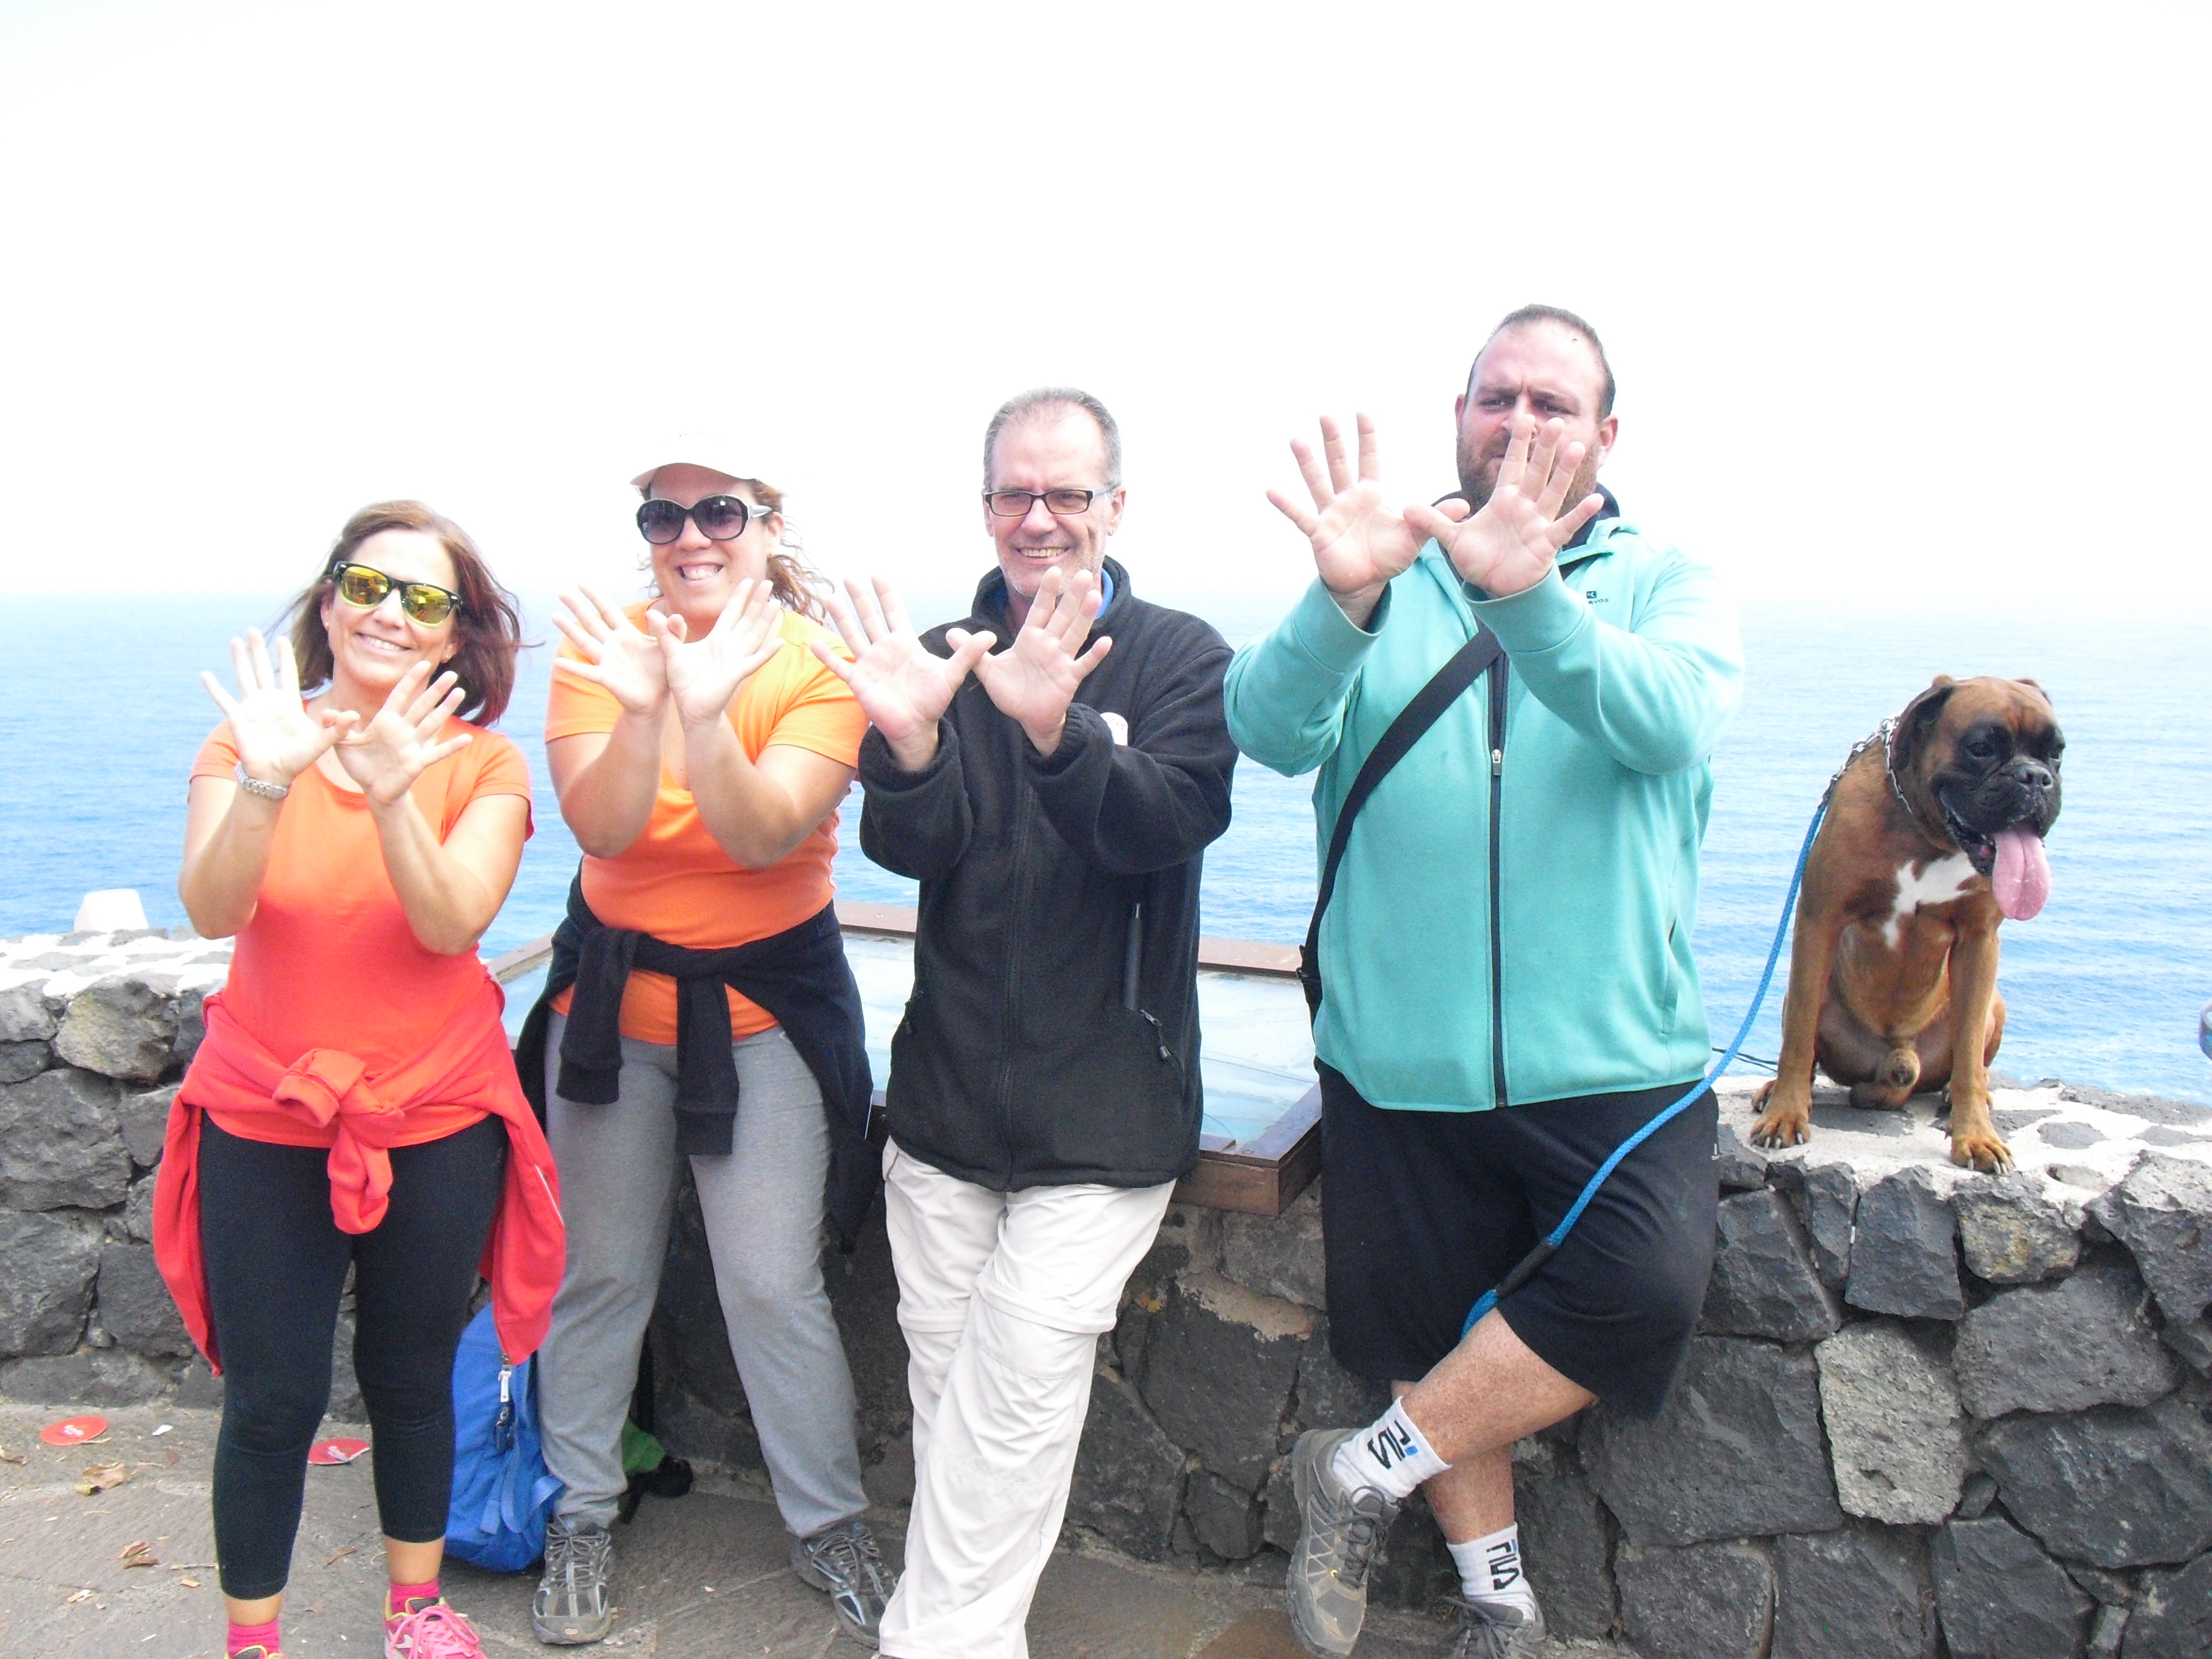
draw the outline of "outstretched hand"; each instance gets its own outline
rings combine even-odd
[[[359,718],[350,711],[314,714],[306,708],[300,693],[295,660],[289,641],[279,638],[273,656],[258,629],[250,629],[243,639],[233,637],[230,649],[239,693],[234,699],[210,672],[203,672],[199,680],[228,720],[240,763],[248,777],[286,787],[353,728]]]
[[[1311,511],[1279,490],[1268,490],[1268,500],[1310,539],[1319,578],[1352,622],[1363,625],[1373,611],[1388,581],[1411,565],[1424,539],[1384,501],[1380,483],[1379,447],[1372,420],[1364,413],[1357,416],[1358,447],[1356,476],[1339,426],[1328,416],[1320,420],[1326,467],[1303,442],[1292,439],[1291,447],[1314,504]]]
[[[578,657],[556,656],[555,668],[604,688],[629,715],[643,718],[659,716],[668,695],[666,661],[660,639],[667,625],[655,612],[647,612],[648,629],[641,629],[619,607],[589,586],[562,593],[566,612],[556,609],[551,620],[579,653]],[[654,621],[661,622],[660,629],[647,631]]]
[[[451,671],[432,678],[433,665],[423,659],[412,665],[393,687],[381,708],[363,726],[339,738],[335,746],[337,760],[352,781],[363,790],[373,807],[389,807],[401,801],[423,771],[438,761],[457,753],[472,739],[466,732],[446,738],[441,736],[466,694]]]
[[[832,594],[827,602],[832,619],[852,655],[849,662],[818,639],[811,643],[814,654],[852,690],[865,712],[908,770],[919,770],[934,753],[936,726],[960,686],[995,641],[988,631],[963,637],[948,658],[938,658],[922,645],[891,585],[877,576],[868,590],[849,578],[845,584],[848,599]]]
[[[1059,569],[1047,570],[1011,648],[1000,653],[980,657],[974,672],[996,708],[1019,724],[1041,754],[1050,755],[1058,746],[1069,705],[1078,688],[1110,649],[1111,639],[1101,636],[1087,651],[1081,649],[1103,601],[1097,575],[1083,570],[1064,586]],[[957,652],[975,637],[957,628],[948,632],[947,640]]]
[[[648,611],[647,623],[661,650],[667,687],[683,724],[696,727],[722,719],[744,682],[781,649],[781,611],[769,581],[748,579],[739,581],[711,630],[696,642],[686,641],[686,626],[681,615],[665,618]]]
[[[1465,501],[1448,501],[1441,509],[1409,505],[1405,520],[1422,537],[1434,537],[1462,576],[1494,599],[1522,592],[1543,580],[1555,567],[1558,554],[1602,507],[1602,496],[1593,493],[1562,513],[1566,496],[1587,451],[1581,441],[1564,441],[1565,422],[1553,418],[1540,429],[1527,416],[1515,416],[1510,442],[1489,500],[1472,514]]]

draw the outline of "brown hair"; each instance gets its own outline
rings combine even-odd
[[[335,589],[334,567],[354,561],[363,544],[385,530],[409,530],[436,538],[453,564],[461,605],[452,613],[456,651],[447,665],[465,692],[458,718],[489,727],[504,714],[514,689],[517,652],[524,644],[520,609],[514,596],[499,585],[471,538],[457,525],[417,501],[393,501],[373,504],[356,512],[347,522],[315,581],[296,596],[286,611],[302,689],[310,691],[329,683],[334,659],[321,612]]]
[[[782,532],[766,558],[767,575],[776,601],[793,612],[825,624],[830,621],[821,594],[830,583],[806,562],[803,544],[786,518]],[[783,516],[784,492],[758,478],[725,474],[750,490],[763,512]],[[653,480],[650,476],[640,489],[641,497],[650,497]],[[650,570],[650,551],[645,556],[646,569]]]
[[[1546,322],[1556,324],[1582,336],[1592,350],[1602,376],[1598,417],[1601,421],[1612,414],[1617,389],[1614,376],[1598,334],[1588,322],[1570,310],[1543,304],[1528,304],[1516,310],[1497,323],[1484,346],[1510,328]],[[1471,391],[1482,354],[1479,351],[1468,374],[1468,386]]]

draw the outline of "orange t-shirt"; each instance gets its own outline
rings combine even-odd
[[[674,945],[704,950],[729,948],[783,932],[816,914],[831,900],[838,812],[834,809],[780,862],[764,870],[739,866],[712,837],[689,790],[677,781],[664,762],[655,806],[638,839],[614,859],[582,858],[582,892],[593,914],[610,927],[644,932]],[[788,611],[780,619],[783,647],[743,684],[727,714],[749,760],[772,745],[792,745],[854,767],[867,719],[845,683],[812,655],[808,641],[820,638],[843,650],[829,629]],[[621,712],[615,697],[596,684],[556,671],[552,678],[544,734],[548,742],[580,734],[612,732]],[[656,1045],[673,1045],[678,1037],[675,980],[639,969],[629,979],[619,1017],[622,1035]],[[767,1012],[732,990],[729,994],[732,1038],[755,1035],[776,1023]],[[625,612],[641,628],[647,605],[640,603]],[[552,1006],[565,1015],[572,995],[564,991]],[[574,657],[576,652],[564,641],[560,653]]]
[[[415,938],[386,871],[365,795],[332,783],[314,766],[294,780],[278,822],[253,915],[237,936],[223,1000],[238,1022],[287,1066],[313,1048],[336,1048],[359,1057],[371,1077],[420,1054],[481,991],[487,970],[475,951],[452,957],[428,951]],[[487,795],[532,796],[526,762],[516,744],[502,735],[455,720],[448,727],[474,734],[467,747],[428,768],[412,787],[417,806],[442,842],[473,800]],[[482,1110],[429,1106],[412,1109],[396,1145],[414,1145],[449,1135],[482,1119]],[[246,1138],[328,1148],[336,1142],[336,1123],[319,1129],[302,1118],[295,1133],[277,1137],[261,1121],[245,1126],[211,1111],[220,1127]],[[227,721],[204,743],[191,775],[233,778],[238,756]]]

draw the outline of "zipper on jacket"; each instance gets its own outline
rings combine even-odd
[[[1162,1024],[1156,1015],[1147,1012],[1139,1011],[1141,1018],[1150,1024],[1157,1046],[1158,1056],[1161,1060],[1170,1062],[1175,1066],[1180,1081],[1187,1090],[1188,1076],[1180,1057],[1173,1052],[1167,1042]]]
[[[1010,892],[1017,921],[1009,931],[1006,978],[1002,992],[1000,1046],[1002,1056],[999,1073],[996,1103],[1000,1118],[1000,1145],[1009,1183],[1014,1177],[1012,1103],[1017,1038],[1020,1027],[1018,999],[1021,977],[1020,948],[1026,930],[1020,925],[1020,912],[1025,897],[1030,811],[1042,810],[1020,782],[1018,761],[1016,786],[1018,804],[1015,811],[1013,860]],[[1015,741],[1026,742],[1018,732]]]
[[[1502,906],[1500,895],[1501,862],[1502,770],[1506,733],[1507,696],[1510,662],[1503,655],[1488,668],[1488,737],[1491,763],[1489,806],[1489,920],[1492,982],[1492,1043],[1493,1104],[1501,1107],[1509,1104],[1504,1048]]]

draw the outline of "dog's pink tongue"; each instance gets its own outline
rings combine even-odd
[[[1995,898],[2004,917],[2022,921],[2038,915],[2048,898],[2051,878],[2042,838],[2026,827],[2016,825],[1997,832],[1995,838],[1996,855],[1991,879]]]

